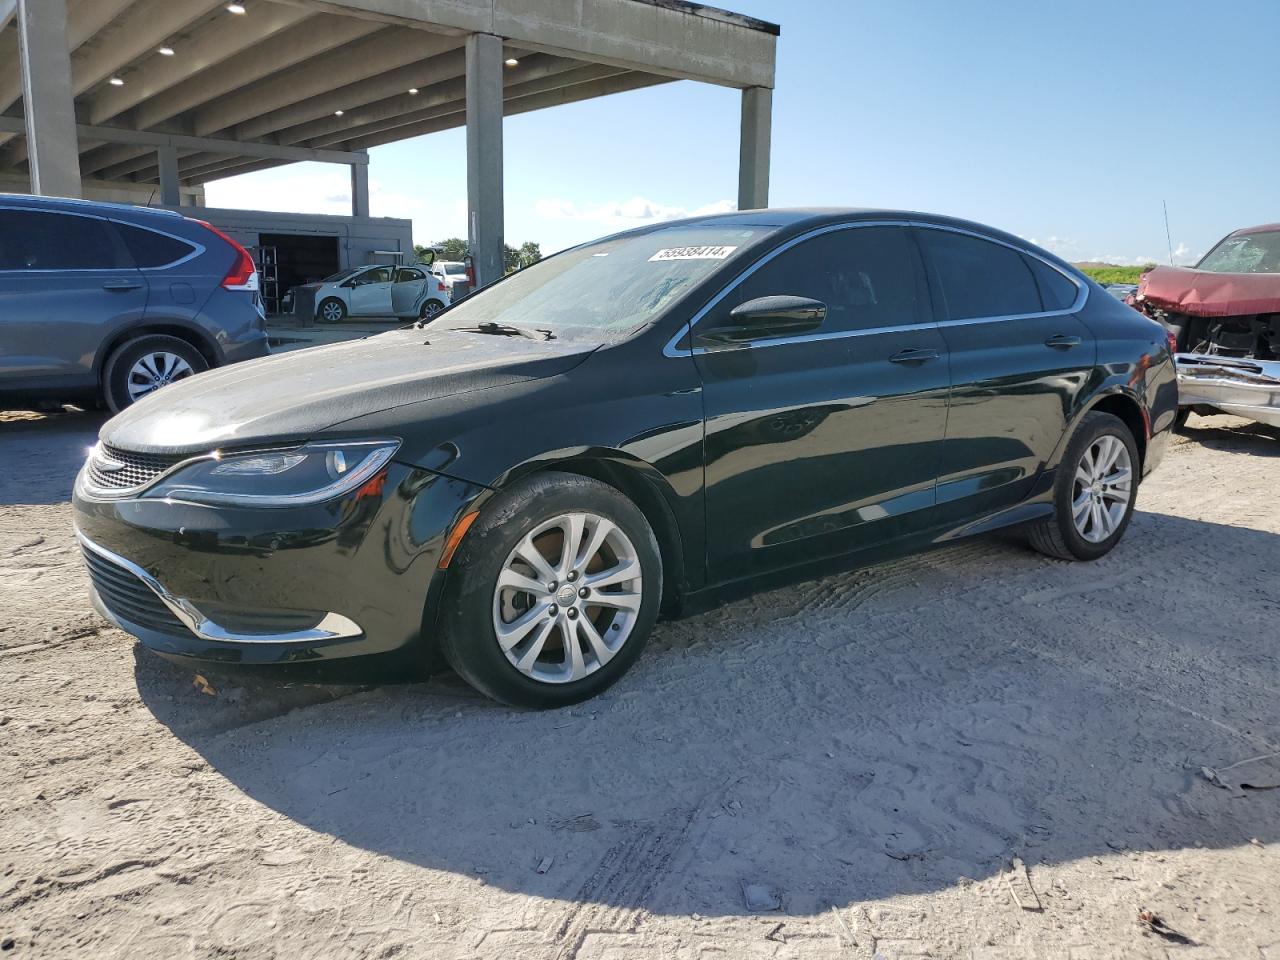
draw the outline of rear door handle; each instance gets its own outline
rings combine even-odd
[[[112,280],[103,283],[102,288],[107,291],[112,292],[125,292],[139,289],[142,285],[141,281],[125,280]]]
[[[1082,342],[1082,338],[1078,336],[1056,335],[1045,340],[1045,345],[1051,348],[1062,350],[1069,349],[1078,345]]]
[[[894,363],[917,364],[936,359],[940,356],[936,350],[926,349],[915,349],[909,348],[901,351],[890,357],[889,361]]]

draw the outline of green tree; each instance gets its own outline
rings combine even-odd
[[[533,242],[525,242],[518,248],[504,243],[504,271],[508,273],[528,266],[541,260],[540,244]]]
[[[520,257],[522,266],[528,266],[541,260],[542,257],[539,243],[528,241],[521,245],[519,249]]]
[[[463,238],[452,237],[444,240],[435,245],[438,252],[438,258],[443,261],[462,261],[468,253],[468,244]]]

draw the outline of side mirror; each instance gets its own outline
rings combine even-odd
[[[810,298],[783,295],[762,297],[745,302],[731,311],[725,324],[700,333],[701,339],[724,344],[748,343],[757,340],[790,336],[817,330],[825,320],[827,308],[824,303]]]

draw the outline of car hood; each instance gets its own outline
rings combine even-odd
[[[1170,311],[1198,317],[1220,317],[1280,312],[1280,274],[1240,274],[1207,272],[1177,267],[1158,267],[1145,274],[1140,282],[1138,296],[1154,306]]]
[[[360,340],[301,350],[221,368],[159,390],[106,422],[100,433],[101,441],[125,450],[162,454],[202,453],[214,449],[304,440],[334,424],[412,403],[558,375],[575,367],[596,348],[590,343],[541,340],[410,328]]]

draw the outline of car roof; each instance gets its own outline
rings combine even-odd
[[[803,208],[772,208],[704,215],[652,224],[615,235],[640,234],[652,230],[676,226],[720,225],[725,226],[764,226],[776,228],[786,233],[801,233],[830,224],[885,220],[927,224],[967,231],[1011,244],[1018,248],[1031,250],[1074,273],[1078,272],[1061,258],[1025,239],[982,223],[949,216],[902,209],[866,208],[807,207]]]
[[[0,194],[0,206],[20,206],[26,208],[43,208],[60,211],[96,214],[111,217],[131,217],[145,220],[152,217],[169,219],[183,219],[183,214],[173,210],[120,203],[93,201],[60,197],[51,197],[20,194]]]
[[[1237,229],[1230,234],[1230,236],[1237,236],[1265,232],[1276,232],[1280,231],[1280,223],[1271,223],[1256,226]]]

